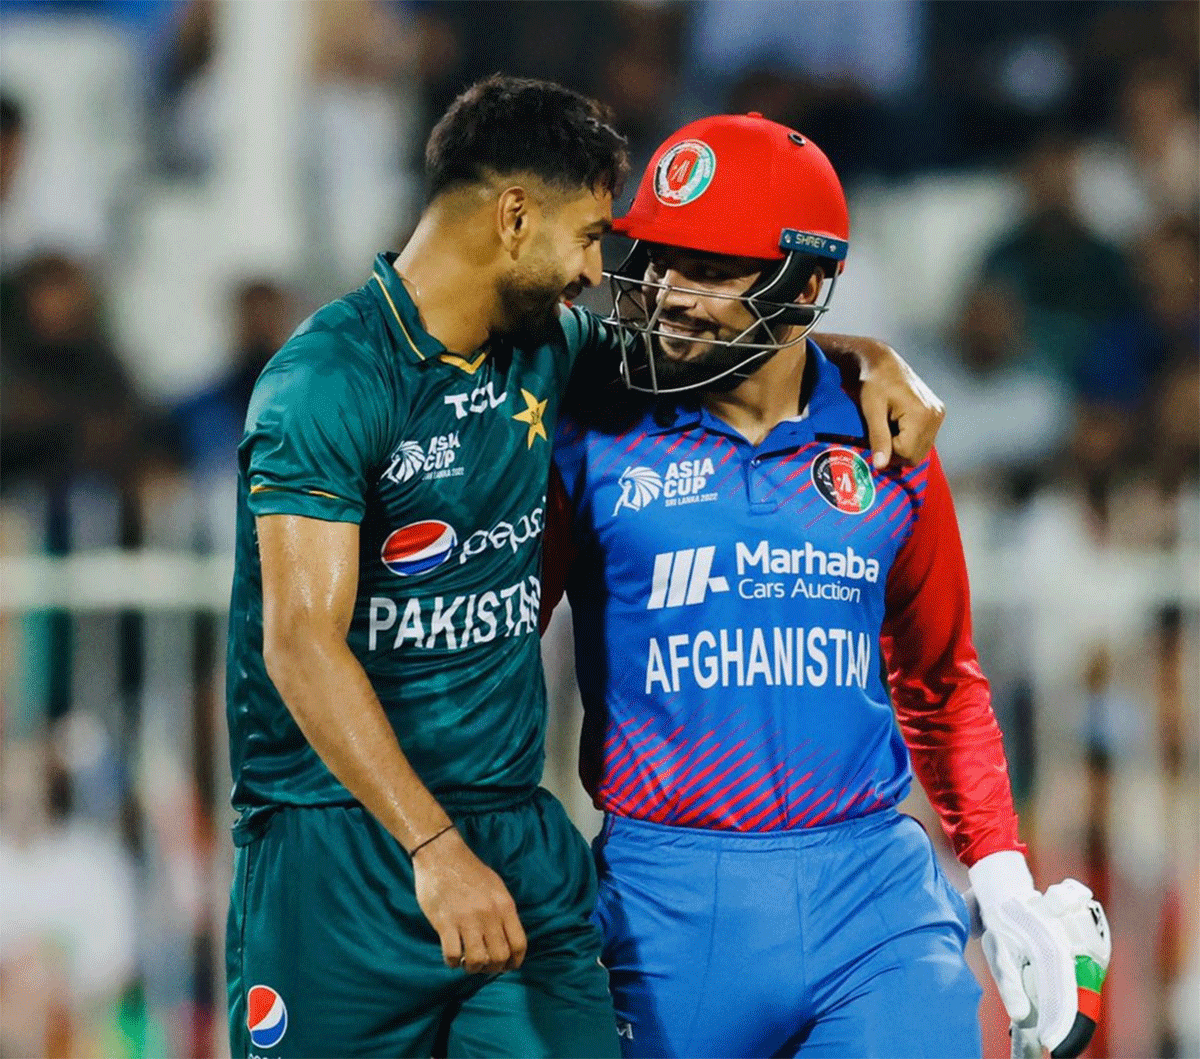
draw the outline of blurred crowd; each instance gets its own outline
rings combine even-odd
[[[236,445],[256,374],[307,311],[365,278],[374,251],[400,245],[421,207],[421,150],[432,123],[464,84],[496,70],[558,80],[609,102],[640,167],[667,132],[707,111],[758,111],[807,133],[831,156],[851,199],[852,247],[833,313],[839,329],[873,331],[904,352],[950,408],[938,445],[958,499],[968,546],[1194,554],[1200,544],[1200,221],[1198,5],[1191,0],[1023,2],[939,0],[520,0],[335,0],[246,6],[207,0],[0,1],[0,555],[76,553],[98,548],[165,548],[221,555],[232,547]],[[226,814],[218,616],[48,611],[0,616],[3,708],[0,712],[0,1055],[212,1055],[221,1048],[219,972]],[[1197,616],[1193,605],[1166,599],[1130,632],[1055,629],[1072,650],[1040,647],[1024,612],[982,616],[979,634],[1031,828],[1082,851],[1075,867],[1106,893],[1120,935],[1124,897],[1159,940],[1140,966],[1152,984],[1123,985],[1143,1014],[1099,1040],[1092,1054],[1197,1054],[1197,1021],[1177,995],[1197,985],[1196,856],[1161,820],[1195,830]],[[1149,761],[1160,809],[1137,826],[1166,836],[1165,867],[1155,877],[1121,881],[1106,832],[1118,810],[1111,777],[1120,761]],[[1035,750],[1059,738],[1082,763],[1078,836],[1054,831],[1053,806],[1070,803]],[[293,124],[262,130],[232,87],[257,62]],[[228,188],[254,190],[234,151],[263,161],[264,186],[245,217],[227,212]],[[1077,722],[1055,718],[1047,687],[1078,699]],[[1058,659],[1048,678],[1030,658]]]

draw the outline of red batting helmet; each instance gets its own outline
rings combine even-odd
[[[614,230],[637,241],[627,260],[610,276],[615,307],[612,318],[627,339],[640,338],[647,362],[635,371],[629,362],[630,341],[626,341],[625,379],[632,388],[665,393],[655,384],[654,339],[658,335],[655,284],[643,281],[648,243],[771,262],[741,299],[756,317],[755,323],[729,343],[747,345],[747,357],[738,369],[804,337],[827,307],[848,249],[849,219],[844,193],[830,161],[814,143],[795,131],[755,114],[711,116],[686,125],[660,146],[642,177],[633,203],[625,216],[614,221]],[[830,283],[820,304],[800,306],[794,303],[809,277],[812,258],[824,259]],[[784,342],[772,341],[771,324],[804,325],[803,333]],[[649,386],[634,382],[649,375]]]

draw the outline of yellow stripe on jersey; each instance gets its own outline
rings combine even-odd
[[[250,486],[250,494],[257,494],[272,491],[290,491],[283,487],[273,486],[262,484],[258,484]],[[345,499],[332,493],[319,490],[306,489],[296,491],[314,496],[342,501]]]
[[[459,355],[448,353],[440,355],[438,359],[442,362],[455,367],[470,375],[476,373],[483,364],[487,357],[486,349],[473,361]],[[377,273],[373,273],[373,278],[379,285],[399,326],[410,346],[420,359],[426,359],[414,342],[403,321],[383,280]]]
[[[440,355],[438,359],[469,374],[474,374],[483,364],[489,354],[484,349],[474,361],[469,361],[465,358],[457,355],[448,353]]]
[[[421,360],[426,359],[413,340],[406,327],[383,280],[377,273],[373,273],[373,277],[380,287],[402,332],[413,350]]]

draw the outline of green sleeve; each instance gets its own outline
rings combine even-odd
[[[291,339],[267,366],[254,388],[238,458],[248,483],[248,503],[253,515],[292,514],[329,521],[361,522],[372,471],[383,463],[390,434],[388,424],[399,401],[373,354],[327,331],[309,331]]]
[[[618,331],[595,313],[582,307],[572,306],[562,311],[561,322],[573,364],[583,360],[612,364],[620,361],[621,341]]]
[[[619,331],[596,314],[577,306],[564,310],[561,319],[568,349],[571,355],[571,373],[565,408],[574,414],[593,406],[599,398],[608,401],[620,379],[622,345]]]

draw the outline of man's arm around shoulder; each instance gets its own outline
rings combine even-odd
[[[945,415],[944,404],[894,349],[878,339],[821,332],[810,336],[843,374],[843,383],[859,405],[868,430],[875,469],[882,470],[894,460],[916,466],[928,457]]]

